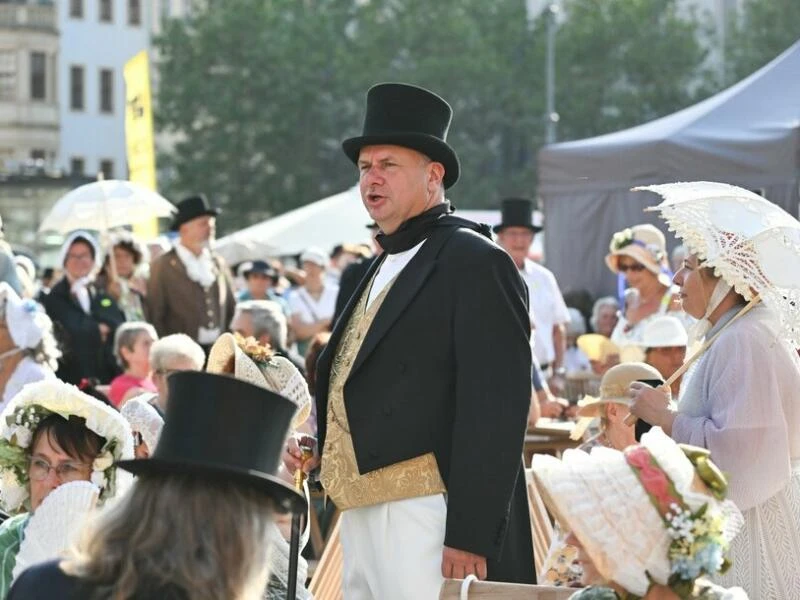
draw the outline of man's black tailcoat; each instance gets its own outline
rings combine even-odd
[[[529,583],[535,581],[529,514],[521,456],[531,395],[530,329],[526,289],[510,256],[483,235],[463,227],[439,225],[396,279],[365,337],[344,388],[345,404],[359,470],[362,474],[433,451],[447,491],[447,520],[445,545],[488,557],[489,579]],[[386,255],[375,261],[350,300],[319,361],[317,379],[319,446],[324,455],[329,377],[332,358],[356,304]]]

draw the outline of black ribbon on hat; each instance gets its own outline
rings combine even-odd
[[[376,237],[377,241],[388,254],[395,254],[409,250],[428,238],[436,227],[443,226],[458,226],[473,229],[491,240],[491,230],[488,225],[480,224],[450,214],[455,210],[449,201],[445,201],[406,221],[392,234],[379,233]]]

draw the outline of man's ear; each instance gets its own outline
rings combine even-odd
[[[428,177],[428,191],[432,193],[438,189],[442,185],[445,169],[441,163],[435,161],[430,163],[429,162]]]

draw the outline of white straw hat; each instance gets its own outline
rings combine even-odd
[[[688,343],[688,334],[681,321],[676,317],[667,315],[663,315],[654,319],[649,323],[645,327],[642,335],[641,346],[648,348],[679,347],[686,347]]]
[[[639,362],[632,362],[616,365],[608,370],[604,375],[600,384],[600,397],[586,396],[578,402],[578,416],[593,418],[599,416],[601,405],[609,403],[616,403],[630,406],[632,401],[628,391],[631,383],[641,380],[663,380],[663,376],[653,367],[647,364]]]
[[[645,596],[652,582],[665,585],[675,572],[691,582],[701,574],[715,575],[721,568],[722,554],[743,523],[742,516],[732,503],[717,500],[683,450],[658,427],[642,436],[641,444],[629,447],[624,453],[604,447],[595,447],[590,454],[577,450],[567,450],[561,460],[548,455],[534,455],[532,463],[534,476],[547,506],[566,531],[571,531],[578,539],[602,577],[621,586],[630,593]],[[705,516],[713,521],[712,531],[719,531],[705,551],[682,558],[670,558],[670,552],[677,540],[686,540],[685,536],[668,527],[657,502],[669,501],[675,498],[692,513],[692,520],[702,506],[707,505]],[[634,466],[634,457],[649,461],[646,470]],[[695,566],[713,564],[717,567],[695,573]],[[703,457],[703,469],[717,469]],[[713,554],[714,560],[705,562]],[[698,534],[698,544],[703,541]]]

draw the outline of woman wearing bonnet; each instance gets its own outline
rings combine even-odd
[[[622,452],[598,446],[589,455],[580,450],[566,450],[563,460],[547,455],[534,455],[532,465],[533,475],[547,507],[564,529],[572,532],[566,540],[577,548],[583,569],[583,583],[590,586],[572,596],[572,600],[747,600],[747,595],[739,588],[726,590],[707,581],[728,567],[726,552],[741,523],[741,516],[733,503],[724,501],[726,482],[705,451],[698,448],[680,447],[659,429],[655,428],[642,436],[641,444],[630,446]]]
[[[679,310],[673,304],[671,273],[667,264],[666,243],[663,233],[651,224],[641,224],[614,234],[610,244],[610,251],[605,260],[610,270],[618,276],[620,297],[622,296],[625,282],[633,293],[625,293],[625,304],[622,308],[620,317],[611,335],[611,340],[621,347],[640,342],[643,329],[650,320],[669,311]]]
[[[725,556],[731,539],[741,524],[741,516],[733,503],[724,501],[726,483],[703,449],[678,446],[657,427],[642,436],[641,444],[628,447],[624,452],[598,446],[589,454],[579,450],[566,450],[562,461],[548,455],[535,455],[532,462],[534,478],[550,511],[565,530],[572,532],[566,540],[577,548],[583,569],[583,583],[590,586],[573,595],[571,600],[747,600],[747,595],[740,588],[724,589],[707,580],[725,570],[729,564]]]
[[[207,368],[209,373],[227,374],[261,387],[291,400],[297,408],[290,430],[290,435],[305,423],[311,413],[311,400],[306,381],[295,366],[286,358],[273,354],[269,347],[261,345],[254,339],[226,333],[221,336],[210,350]],[[264,597],[269,600],[285,600],[288,589],[289,552],[290,518],[277,519],[269,534],[273,548],[270,558],[270,578]],[[308,564],[301,555],[298,562],[297,589],[296,599],[303,600],[311,597],[305,587]],[[305,528],[301,535],[300,550],[306,545],[309,535],[309,520],[306,514]],[[281,464],[280,475],[289,483],[294,483],[294,479]]]
[[[125,321],[125,316],[112,299],[97,288],[93,279],[100,252],[96,242],[90,234],[79,231],[71,234],[62,246],[60,263],[64,269],[64,277],[56,283],[48,294],[42,298],[42,302],[56,329],[56,333],[63,353],[57,374],[60,379],[77,385],[83,378],[96,378],[106,384],[119,372],[113,354],[112,344],[116,327]]]
[[[598,446],[615,449],[620,451],[636,443],[634,425],[625,423],[631,401],[628,391],[630,384],[636,381],[646,381],[653,385],[664,384],[657,369],[643,363],[624,363],[613,367],[606,372],[601,380],[599,397],[586,396],[578,402],[578,420],[571,436],[573,440],[580,440],[591,424],[599,419],[599,431],[579,446],[580,450],[587,452]],[[563,532],[557,524],[556,531],[543,567],[543,573],[539,580],[542,584],[569,587],[580,587],[583,569],[577,558],[578,552],[576,547],[566,542],[569,531]]]
[[[800,396],[800,361],[794,349],[800,345],[800,286],[797,282],[796,254],[800,245],[800,223],[777,206],[746,190],[722,184],[699,182],[647,187],[667,198],[657,209],[691,251],[675,276],[684,311],[700,320],[696,327],[698,337],[705,336],[705,344],[687,362],[677,412],[669,407],[667,390],[631,384],[632,413],[646,422],[663,428],[675,441],[705,447],[730,478],[730,497],[743,512],[745,526],[731,547],[735,567],[720,581],[741,586],[754,598],[784,600],[800,598]]]
[[[81,488],[74,486],[74,482],[91,482],[94,486],[92,502],[103,503],[125,489],[131,480],[130,475],[119,472],[114,464],[115,460],[133,458],[133,443],[130,427],[114,409],[87,395],[71,385],[54,379],[29,384],[9,403],[0,415],[0,503],[5,511],[15,515],[0,525],[0,598],[5,598],[15,573],[18,553],[22,554],[26,544],[33,544],[29,531],[42,531],[33,525],[40,508],[44,514],[46,504],[58,487],[70,483],[72,493],[81,494]],[[62,519],[79,520],[64,510]],[[37,557],[43,560],[56,557],[58,548],[55,555]],[[53,540],[39,540],[43,545]],[[85,513],[92,507],[87,504]]]
[[[0,282],[0,410],[20,391],[25,384],[41,380],[54,378],[58,359],[60,355],[52,330],[52,323],[42,307],[32,300],[22,300],[6,282]]]

